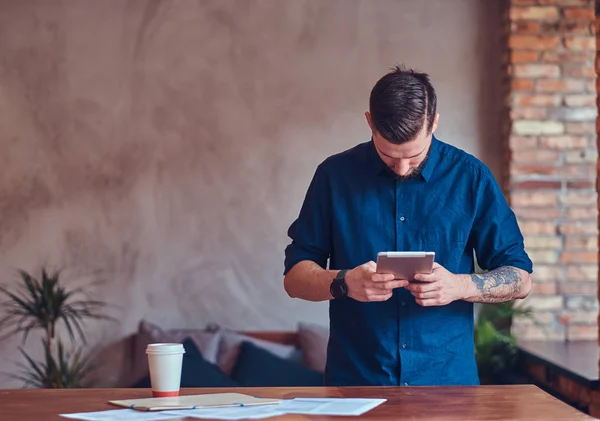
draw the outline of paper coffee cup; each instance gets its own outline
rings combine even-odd
[[[183,344],[167,343],[148,344],[146,351],[148,358],[149,367],[152,391],[154,397],[163,397],[178,396],[180,388],[183,356],[185,352]]]

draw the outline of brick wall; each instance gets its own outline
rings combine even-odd
[[[507,56],[508,164],[505,188],[524,234],[527,249],[534,263],[534,291],[526,302],[535,311],[539,325],[524,321],[516,323],[515,334],[532,339],[594,339],[598,337],[597,315],[598,311],[598,236],[596,178],[597,149],[596,144],[596,79],[595,61],[596,49],[594,0],[510,0],[506,18],[508,52]]]

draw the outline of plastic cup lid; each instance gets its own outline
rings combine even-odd
[[[172,343],[157,343],[153,344],[149,344],[146,349],[146,353],[159,354],[174,354],[185,353],[185,350],[182,344]]]

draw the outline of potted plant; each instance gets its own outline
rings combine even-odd
[[[25,387],[31,386],[45,388],[66,388],[83,387],[86,376],[94,369],[91,357],[84,356],[82,346],[75,347],[70,353],[58,334],[59,326],[64,326],[73,345],[78,337],[84,345],[86,341],[83,327],[86,319],[113,319],[100,311],[107,305],[103,301],[90,299],[84,287],[69,289],[61,282],[59,271],[50,272],[43,268],[39,279],[24,270],[18,270],[19,277],[18,284],[14,292],[5,286],[0,286],[0,295],[6,299],[0,303],[0,332],[4,333],[3,337],[22,333],[22,342],[24,345],[30,332],[40,329],[43,333],[42,345],[44,354],[42,362],[36,361],[20,346],[19,350],[26,362],[20,364],[21,372],[10,376],[23,381]]]

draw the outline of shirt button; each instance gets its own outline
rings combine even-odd
[[[404,348],[405,349],[407,345],[406,344],[402,344],[402,348]]]
[[[401,305],[404,306],[405,306],[406,302],[405,301],[401,301]]]
[[[405,218],[406,217],[402,216],[398,219],[400,219],[400,221],[405,221]]]

